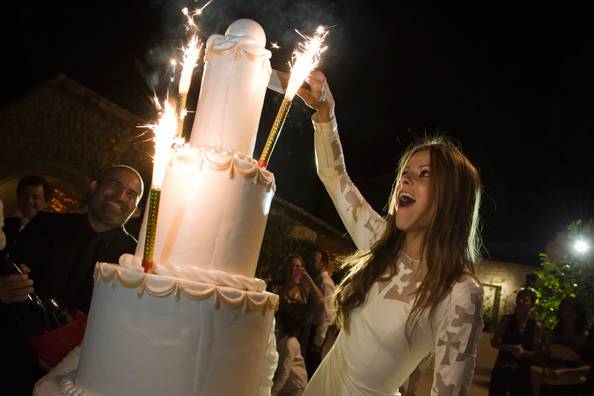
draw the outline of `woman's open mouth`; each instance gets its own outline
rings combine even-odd
[[[399,194],[398,201],[398,207],[401,208],[405,208],[410,206],[414,204],[416,201],[415,197],[411,194],[407,192],[402,192]]]

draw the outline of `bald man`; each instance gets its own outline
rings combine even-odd
[[[28,293],[34,291],[42,298],[54,297],[59,299],[70,309],[79,309],[84,312],[88,312],[93,286],[93,270],[97,261],[117,263],[120,256],[125,253],[135,253],[136,241],[126,230],[124,226],[136,209],[144,189],[142,178],[137,171],[127,166],[119,165],[108,168],[97,180],[92,181],[89,187],[89,204],[87,213],[50,213],[40,212],[19,234],[13,254],[16,262],[22,265],[25,275],[0,275],[0,300],[4,313],[2,319],[4,323],[11,304],[25,301]],[[11,334],[0,334],[0,338],[5,340],[1,346],[10,349],[14,344],[18,328],[14,326]],[[13,367],[20,366],[14,361],[23,357],[22,346],[13,355]],[[6,325],[0,333],[10,331]],[[13,345],[7,345],[8,339]],[[20,340],[24,340],[23,333]]]

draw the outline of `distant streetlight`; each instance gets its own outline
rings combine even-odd
[[[582,255],[586,253],[590,250],[590,245],[586,239],[580,238],[574,242],[573,247],[574,251],[579,254]]]

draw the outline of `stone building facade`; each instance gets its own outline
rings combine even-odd
[[[137,127],[144,123],[137,117],[62,75],[42,84],[34,91],[0,109],[0,128],[2,139],[0,147],[0,195],[8,209],[14,208],[14,191],[18,178],[29,173],[36,173],[45,176],[61,191],[81,202],[90,181],[109,165],[123,163],[134,167],[139,170],[145,180],[149,180],[152,149],[145,131]]]
[[[512,312],[515,305],[515,292],[519,289],[527,285],[532,274],[539,270],[535,267],[513,263],[490,260],[486,260],[481,262],[477,269],[478,277],[484,291],[484,298],[485,320],[488,328],[494,327],[499,319],[503,314]]]

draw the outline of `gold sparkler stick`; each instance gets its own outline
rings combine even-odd
[[[312,70],[316,67],[319,62],[320,54],[327,48],[322,45],[327,33],[324,27],[320,26],[313,37],[306,37],[297,32],[305,39],[305,43],[300,43],[298,49],[293,54],[293,62],[291,66],[291,74],[285,94],[284,98],[278,111],[270,132],[258,161],[259,167],[266,168],[275,145],[288,114],[293,99],[297,91]]]
[[[192,74],[198,60],[202,44],[195,32],[190,39],[187,46],[183,49],[184,53],[183,58],[182,70],[179,83],[179,121],[177,133],[177,137],[182,137],[183,131],[184,121],[186,114],[186,107],[187,97],[191,84]]]
[[[154,141],[155,151],[153,159],[153,173],[151,189],[150,189],[148,213],[142,264],[145,272],[150,272],[154,264],[154,260],[153,255],[155,246],[157,225],[161,189],[166,169],[172,154],[172,149],[177,129],[177,117],[175,109],[175,104],[167,102],[164,107],[162,115],[159,120],[158,124],[147,126],[154,130]]]
[[[153,256],[155,245],[157,221],[161,190],[151,188],[149,198],[149,209],[145,241],[142,264],[145,273],[150,272],[154,265],[154,260]]]
[[[273,124],[270,132],[266,141],[262,152],[258,161],[258,165],[262,168],[266,168],[268,161],[273,150],[281,130],[283,126],[288,114],[292,103],[293,102],[285,98],[282,102]]]
[[[186,108],[187,97],[187,93],[182,93],[184,94],[180,94],[178,99],[179,105],[179,120],[177,130],[177,138],[181,138],[183,134],[184,123],[185,117],[187,113]]]

